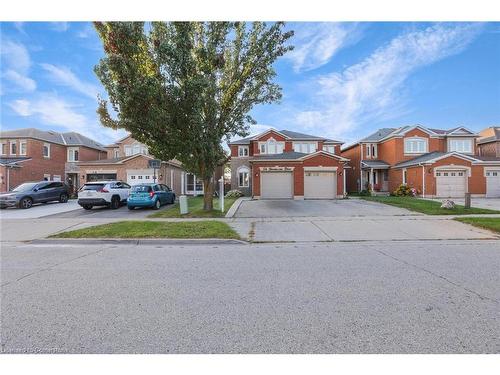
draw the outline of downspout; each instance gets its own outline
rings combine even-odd
[[[422,168],[422,198],[425,198],[425,166],[423,164],[419,163],[419,167],[420,165]]]
[[[359,192],[360,192],[365,189],[363,187],[362,163],[362,158],[363,148],[361,142],[360,145],[360,161],[359,165],[360,181],[360,185]]]

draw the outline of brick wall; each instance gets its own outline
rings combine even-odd
[[[348,170],[346,170],[346,186],[347,192],[355,192],[359,191],[360,177],[361,168],[360,167],[360,144],[352,147],[345,151],[342,151],[341,156],[350,160],[349,164],[351,168]]]

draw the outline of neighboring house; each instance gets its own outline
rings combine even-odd
[[[176,160],[162,161],[160,169],[156,170],[149,168],[149,161],[156,158],[149,154],[147,146],[137,141],[129,135],[104,148],[107,150],[107,158],[103,160],[98,160],[79,162],[79,168],[81,177],[83,181],[110,180],[121,180],[133,185],[140,183],[151,183],[155,180],[171,187],[174,192],[178,195],[199,195],[203,194],[204,190],[202,181],[193,174],[186,172],[183,168],[182,163]],[[217,169],[214,182],[220,178],[222,171],[222,167]]]
[[[341,155],[351,160],[351,168],[347,175],[347,191],[352,192],[370,189],[376,192],[387,193],[395,191],[399,185],[404,184],[416,189],[422,197],[463,197],[466,192],[479,196],[500,197],[500,158],[477,156],[476,141],[479,135],[462,126],[449,130],[433,129],[418,125],[396,128],[384,128],[343,149]]]
[[[82,160],[91,160],[102,159],[106,157],[106,151],[101,144],[76,132],[68,132],[62,133],[31,128],[4,131],[0,132],[0,191],[7,191],[22,183],[29,181],[51,180],[56,181],[66,181],[76,190],[79,186],[79,181],[76,163]]]
[[[483,130],[479,133],[479,137],[477,140],[478,155],[483,156],[500,157],[500,127],[490,127]]]
[[[345,170],[348,159],[340,156],[340,149],[342,142],[320,137],[284,130],[279,131],[271,129],[258,135],[230,142],[231,156],[230,162],[231,170],[231,188],[240,190],[246,195],[262,199],[331,199],[344,197]]]

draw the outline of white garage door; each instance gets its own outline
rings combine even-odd
[[[462,170],[441,170],[436,172],[437,196],[445,198],[452,197],[464,197],[466,191],[466,183],[467,181],[466,172]]]
[[[304,175],[304,199],[334,199],[336,196],[336,172],[306,171]]]
[[[135,185],[143,183],[154,183],[153,174],[138,174],[129,172],[128,174],[127,172],[127,183],[130,185]]]
[[[261,172],[261,198],[266,199],[289,199],[293,198],[293,177],[291,172]]]
[[[489,197],[500,197],[500,169],[496,170],[487,170],[486,173],[486,179],[487,185],[486,196]]]

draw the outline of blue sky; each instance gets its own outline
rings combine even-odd
[[[489,126],[500,124],[500,23],[290,23],[286,26],[296,32],[292,42],[296,49],[276,63],[277,80],[283,88],[282,103],[256,107],[252,113],[258,124],[250,130],[254,134],[269,127],[294,130],[338,139],[350,143],[381,127],[394,127],[418,123],[432,127],[447,128],[463,125],[477,131]],[[125,133],[101,127],[95,113],[97,94],[105,92],[92,71],[102,54],[101,43],[90,23],[1,23],[1,126],[3,130],[27,127],[35,127],[60,131],[75,130],[104,143],[110,143]]]

